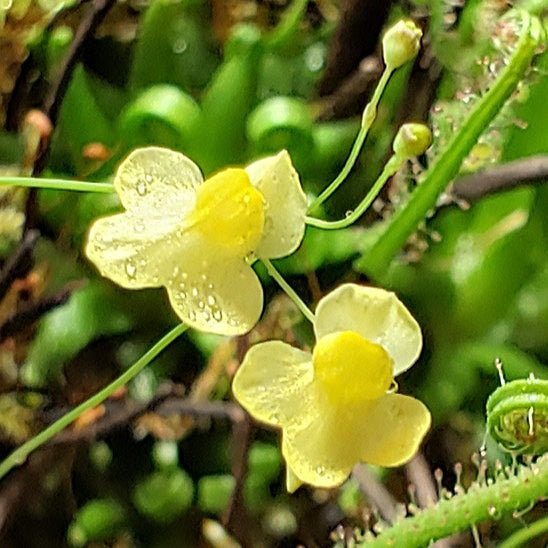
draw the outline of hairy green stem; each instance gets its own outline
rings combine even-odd
[[[67,413],[35,436],[13,451],[5,460],[0,463],[0,478],[6,475],[11,469],[24,463],[29,455],[31,453],[73,422],[86,411],[100,404],[114,392],[133,378],[173,341],[189,328],[183,324],[178,324],[161,339],[130,367],[116,379],[100,391]]]
[[[315,320],[314,314],[285,280],[268,259],[261,259],[261,261],[264,265],[268,273],[278,284],[297,306],[308,320],[313,324]]]
[[[547,517],[540,519],[524,528],[514,533],[499,545],[499,548],[518,548],[530,545],[530,541],[534,538],[548,532],[548,515]]]
[[[350,153],[340,173],[320,194],[313,202],[308,209],[309,213],[313,211],[335,192],[344,181],[350,172],[358,157],[369,130],[375,120],[378,104],[386,86],[394,70],[385,68],[375,90],[372,98],[365,108],[363,113],[361,126]]]
[[[335,221],[328,221],[309,216],[305,217],[305,223],[322,229],[331,230],[346,228],[355,222],[360,218],[375,199],[388,179],[397,172],[404,160],[401,159],[396,156],[392,156],[385,166],[382,172],[359,205],[348,215],[343,219]]]
[[[419,511],[415,516],[401,519],[383,531],[377,537],[358,545],[364,547],[391,547],[404,546],[408,548],[418,548],[428,546],[430,542],[444,538],[486,520],[499,518],[505,513],[524,509],[546,496],[548,492],[548,457],[542,457],[537,463],[521,467],[515,476],[503,479],[498,479],[492,483],[474,484],[466,493],[455,495],[450,499],[443,499],[435,505]]]
[[[358,263],[358,267],[373,278],[380,281],[392,260],[430,210],[434,207],[439,196],[458,172],[463,161],[479,138],[502,108],[526,73],[538,47],[542,42],[544,34],[540,21],[525,12],[520,12],[522,21],[521,33],[512,58],[488,92],[479,100],[446,148],[429,170],[423,182],[414,190],[405,206],[394,214],[387,226],[367,253]]]
[[[49,189],[86,192],[107,193],[111,193],[115,192],[114,186],[110,183],[90,182],[52,178],[16,177],[0,177],[0,186],[14,186]]]

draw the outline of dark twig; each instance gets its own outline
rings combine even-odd
[[[46,296],[38,301],[27,306],[18,311],[0,325],[0,343],[7,338],[19,333],[49,311],[66,303],[74,290],[82,286],[82,282],[73,282],[61,290],[51,295]]]
[[[43,106],[43,112],[49,118],[52,128],[56,125],[60,108],[62,103],[73,71],[89,36],[94,32],[116,0],[91,0],[89,10],[84,16],[75,33],[73,41],[61,65],[57,81],[53,84],[45,98]],[[25,231],[34,226],[37,214],[36,198],[37,194],[36,189],[31,189],[28,194],[26,205],[26,216]],[[46,167],[49,151],[50,139],[48,139],[37,152],[32,171],[32,176],[39,176]]]
[[[71,444],[81,441],[91,441],[105,436],[114,430],[123,427],[141,415],[151,411],[159,411],[162,405],[180,401],[184,391],[184,387],[170,383],[165,383],[159,387],[155,395],[150,401],[143,403],[134,402],[125,398],[120,400],[112,399],[104,401],[105,413],[100,418],[85,428],[65,430],[53,438],[47,445]],[[58,409],[48,413],[48,422],[55,420],[69,409]]]
[[[381,517],[386,521],[390,523],[394,522],[398,516],[397,513],[397,501],[377,478],[371,472],[366,464],[357,464],[352,471],[352,476],[357,480],[361,490],[372,505],[376,507]]]
[[[74,68],[83,51],[85,43],[89,36],[93,34],[98,26],[102,21],[113,4],[115,0],[91,0],[89,9],[82,19],[75,33],[74,38],[69,50],[64,58],[59,71],[60,77],[50,89],[44,101],[44,111],[50,119],[53,125],[56,124],[58,113]]]
[[[33,264],[33,254],[34,246],[39,235],[38,231],[32,230],[25,234],[16,251],[6,263],[0,272],[0,300],[3,299],[13,282],[17,279],[25,277],[31,269]]]
[[[430,469],[426,460],[422,453],[418,453],[405,467],[407,478],[409,483],[414,486],[415,497],[419,507],[424,508],[434,505],[438,499],[437,490]],[[452,541],[453,536],[448,538],[439,540],[431,546],[435,548],[449,548],[454,545]]]
[[[355,70],[362,59],[375,51],[380,33],[392,3],[390,0],[347,0],[342,3],[340,16],[337,28],[330,45],[326,61],[326,65],[319,90],[321,95],[327,95],[334,92],[341,82]]]
[[[477,172],[459,179],[453,184],[452,191],[458,198],[472,201],[486,195],[514,188],[525,184],[536,183],[542,183],[548,179],[548,155],[537,155],[504,164]]]
[[[344,118],[360,113],[375,82],[383,71],[379,60],[377,56],[369,56],[362,60],[356,70],[343,80],[343,81],[332,94],[322,99],[322,109],[318,118],[321,121]]]
[[[254,534],[250,527],[251,519],[246,509],[244,502],[244,485],[248,467],[248,455],[251,444],[254,427],[248,415],[244,414],[244,420],[233,423],[233,445],[232,474],[235,479],[235,484],[227,510],[223,521],[226,528],[233,535],[245,546],[254,546],[253,542]]]
[[[162,416],[167,416],[175,414],[197,417],[207,417],[215,419],[226,419],[235,423],[242,422],[245,418],[245,414],[241,407],[236,404],[230,402],[214,401],[197,401],[190,398],[184,399],[170,399],[166,400],[155,409],[156,413]]]

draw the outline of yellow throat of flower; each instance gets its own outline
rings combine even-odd
[[[252,252],[258,244],[262,236],[264,221],[264,202],[262,194],[252,186],[251,182],[245,170],[237,168],[230,168],[220,172],[207,180],[198,188],[196,206],[189,219],[192,225],[210,240],[244,256]]]
[[[393,380],[392,371],[392,360],[384,349],[380,345],[370,342],[354,331],[345,331],[330,334],[323,337],[317,342],[313,354],[313,361],[315,377],[329,399],[333,403],[344,403],[349,404],[363,402],[381,397],[389,388]]]

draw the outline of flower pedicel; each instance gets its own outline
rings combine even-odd
[[[282,452],[287,464],[287,488],[292,492],[302,483],[323,487],[333,487],[343,483],[356,463],[361,461],[382,466],[397,466],[409,460],[415,453],[431,423],[430,412],[419,400],[392,392],[393,378],[409,368],[417,359],[422,346],[420,327],[405,307],[393,293],[380,289],[345,283],[322,299],[318,304],[314,329],[317,342],[312,354],[279,341],[270,341],[256,345],[249,350],[233,381],[233,394],[244,408],[259,421],[282,428]]]
[[[306,199],[288,153],[284,151],[251,164],[244,169],[228,168],[204,181],[198,167],[182,154],[164,148],[151,147],[134,150],[119,167],[113,184],[126,212],[96,220],[90,230],[85,252],[101,273],[123,287],[132,289],[165,286],[174,310],[185,324],[200,330],[229,335],[245,333],[255,325],[262,311],[263,295],[261,284],[249,264],[253,258],[278,258],[292,253],[301,243],[305,227]]]

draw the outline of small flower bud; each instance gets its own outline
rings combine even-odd
[[[385,63],[388,69],[394,70],[398,68],[415,57],[419,51],[422,34],[421,29],[417,27],[413,21],[409,20],[401,20],[391,27],[384,35],[382,43],[383,45],[383,55]]]
[[[393,142],[393,149],[396,156],[402,159],[420,155],[424,153],[430,145],[432,141],[432,135],[430,130],[426,125],[418,123],[406,123],[401,126]]]

